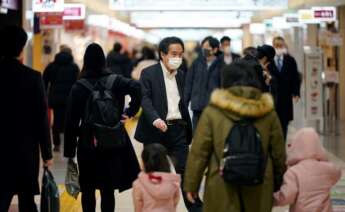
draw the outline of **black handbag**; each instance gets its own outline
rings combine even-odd
[[[67,165],[67,170],[65,180],[65,186],[67,193],[76,199],[78,198],[78,195],[80,191],[79,177],[79,173],[77,165],[73,160],[74,159],[69,159]]]
[[[58,187],[50,170],[46,167],[44,167],[44,170],[42,179],[41,200],[40,206],[41,210],[39,211],[44,212],[59,212],[60,208],[59,192]]]

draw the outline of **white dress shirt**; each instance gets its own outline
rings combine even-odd
[[[180,96],[176,80],[177,70],[172,73],[169,72],[165,66],[162,61],[160,62],[163,72],[163,74],[165,83],[167,100],[168,111],[167,115],[166,120],[171,120],[182,119],[182,117],[179,108]]]

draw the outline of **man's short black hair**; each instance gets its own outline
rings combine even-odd
[[[175,44],[180,44],[182,47],[184,51],[184,44],[182,40],[180,38],[172,36],[173,37],[167,37],[162,40],[161,41],[159,44],[159,58],[162,59],[161,54],[162,51],[164,54],[168,54],[169,49],[170,45]]]
[[[257,72],[252,64],[245,60],[238,60],[229,65],[225,66],[222,71],[222,86],[223,88],[227,88],[235,86],[246,86],[253,87],[259,89],[261,89],[261,85],[258,76]]]
[[[219,42],[217,38],[210,36],[206,36],[208,37],[204,38],[201,44],[202,45],[206,42],[208,41],[212,49],[219,48],[220,43]]]
[[[222,44],[227,41],[230,42],[231,42],[231,38],[228,36],[223,36],[220,41],[221,43]]]
[[[0,31],[1,52],[0,53],[1,56],[9,57],[11,58],[18,57],[22,51],[26,43],[28,38],[27,34],[24,30],[23,28],[17,26],[11,25],[13,26],[6,26],[2,29]]]
[[[122,50],[122,46],[119,42],[115,42],[113,47],[113,51],[117,53],[118,53]]]

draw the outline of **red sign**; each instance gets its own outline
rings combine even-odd
[[[64,22],[64,26],[66,31],[77,30],[84,30],[85,25],[85,21],[83,20],[65,20]]]
[[[63,14],[62,12],[58,12],[56,13],[40,13],[40,23],[42,27],[51,27],[62,26],[63,24]]]
[[[314,13],[314,17],[317,18],[334,18],[335,16],[334,11],[330,10],[315,10]]]

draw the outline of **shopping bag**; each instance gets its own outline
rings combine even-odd
[[[42,180],[41,201],[40,208],[41,206],[41,212],[59,212],[60,208],[59,193],[58,187],[50,170],[46,167],[45,166]]]
[[[69,159],[67,165],[67,170],[65,180],[65,186],[67,193],[76,199],[78,198],[78,195],[80,191],[79,178],[79,174],[77,164],[72,160],[74,159]]]

